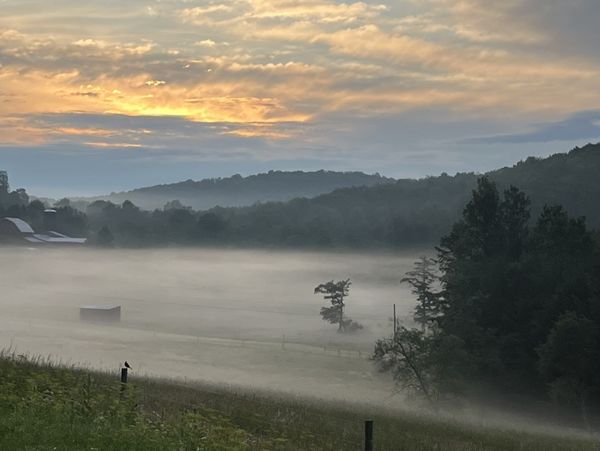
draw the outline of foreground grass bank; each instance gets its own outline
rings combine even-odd
[[[306,401],[188,386],[154,380],[132,380],[123,388],[117,376],[70,368],[55,367],[44,361],[32,361],[23,357],[1,355],[0,360],[0,449],[62,450],[361,450],[362,428],[365,412],[328,404],[318,405]],[[408,415],[386,415],[367,412],[376,421],[376,450],[600,450],[600,444],[590,439],[559,438],[535,434],[481,428]]]

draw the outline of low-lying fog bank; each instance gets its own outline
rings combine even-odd
[[[121,363],[127,359],[134,368],[134,375],[162,377],[289,393],[305,397],[368,404],[390,409],[405,408],[403,396],[395,394],[390,377],[379,374],[368,359],[376,339],[391,334],[392,305],[396,303],[399,317],[411,318],[415,302],[409,288],[398,282],[422,251],[403,254],[300,252],[200,249],[118,250],[19,248],[0,247],[0,348],[10,348],[18,354],[48,356],[54,361],[118,372]],[[347,303],[347,315],[366,326],[363,331],[352,335],[337,334],[335,326],[322,321],[319,312],[324,303],[323,297],[312,293],[318,283],[351,277],[353,283]],[[533,426],[548,431],[545,426],[482,408],[474,412],[463,411],[460,416],[486,426],[492,424],[523,429]],[[123,309],[119,323],[94,323],[79,320],[79,307],[90,304],[118,304]],[[553,433],[565,433],[554,427]]]
[[[304,395],[392,404],[390,380],[378,374],[367,359],[376,338],[390,333],[392,306],[396,302],[399,315],[410,316],[414,302],[408,288],[399,284],[399,280],[418,254],[327,253],[204,249],[121,250],[0,248],[0,291],[0,347],[13,347],[19,353],[49,355],[64,362],[75,362],[101,369],[117,368],[123,360],[129,360],[138,374],[185,378],[289,391]],[[324,322],[318,314],[324,298],[313,294],[314,287],[322,281],[351,277],[353,283],[347,303],[347,314],[364,325],[366,329],[354,335],[337,334],[335,326]],[[123,310],[120,323],[104,324],[79,321],[79,306],[90,304],[119,304]]]

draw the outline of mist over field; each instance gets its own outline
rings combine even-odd
[[[600,1],[483,0],[194,0],[78,1],[0,0],[0,449],[329,451],[378,450],[600,451],[600,89]]]
[[[205,249],[120,250],[3,248],[0,261],[1,291],[0,348],[13,347],[18,353],[51,356],[56,360],[116,371],[124,360],[130,361],[136,375],[153,375],[280,390],[311,396],[385,403],[391,403],[391,380],[378,374],[368,359],[376,338],[391,334],[392,305],[396,303],[399,316],[410,316],[415,302],[408,288],[399,284],[400,277],[411,265],[418,252],[400,254],[303,252]],[[337,327],[322,321],[319,311],[324,302],[322,296],[312,294],[318,283],[351,277],[353,283],[347,303],[347,314],[366,328],[357,334],[337,334]],[[117,304],[122,306],[122,322],[108,324],[84,322],[79,319],[79,307],[91,304]]]

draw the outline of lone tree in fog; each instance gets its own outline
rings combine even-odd
[[[362,325],[348,318],[344,319],[344,310],[345,304],[344,299],[348,296],[351,283],[350,279],[335,282],[333,280],[326,283],[318,285],[314,290],[314,294],[324,294],[324,299],[330,301],[331,306],[327,307],[322,307],[320,312],[323,320],[327,321],[332,324],[338,324],[338,332],[347,332],[362,329]]]

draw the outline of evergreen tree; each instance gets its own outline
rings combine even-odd
[[[434,284],[439,283],[439,277],[436,270],[437,266],[436,260],[423,256],[414,263],[414,269],[406,273],[400,282],[409,284],[412,288],[412,292],[416,297],[417,303],[414,316],[415,321],[421,325],[422,331],[435,322],[443,315],[445,306],[444,299],[440,292],[434,291]]]

